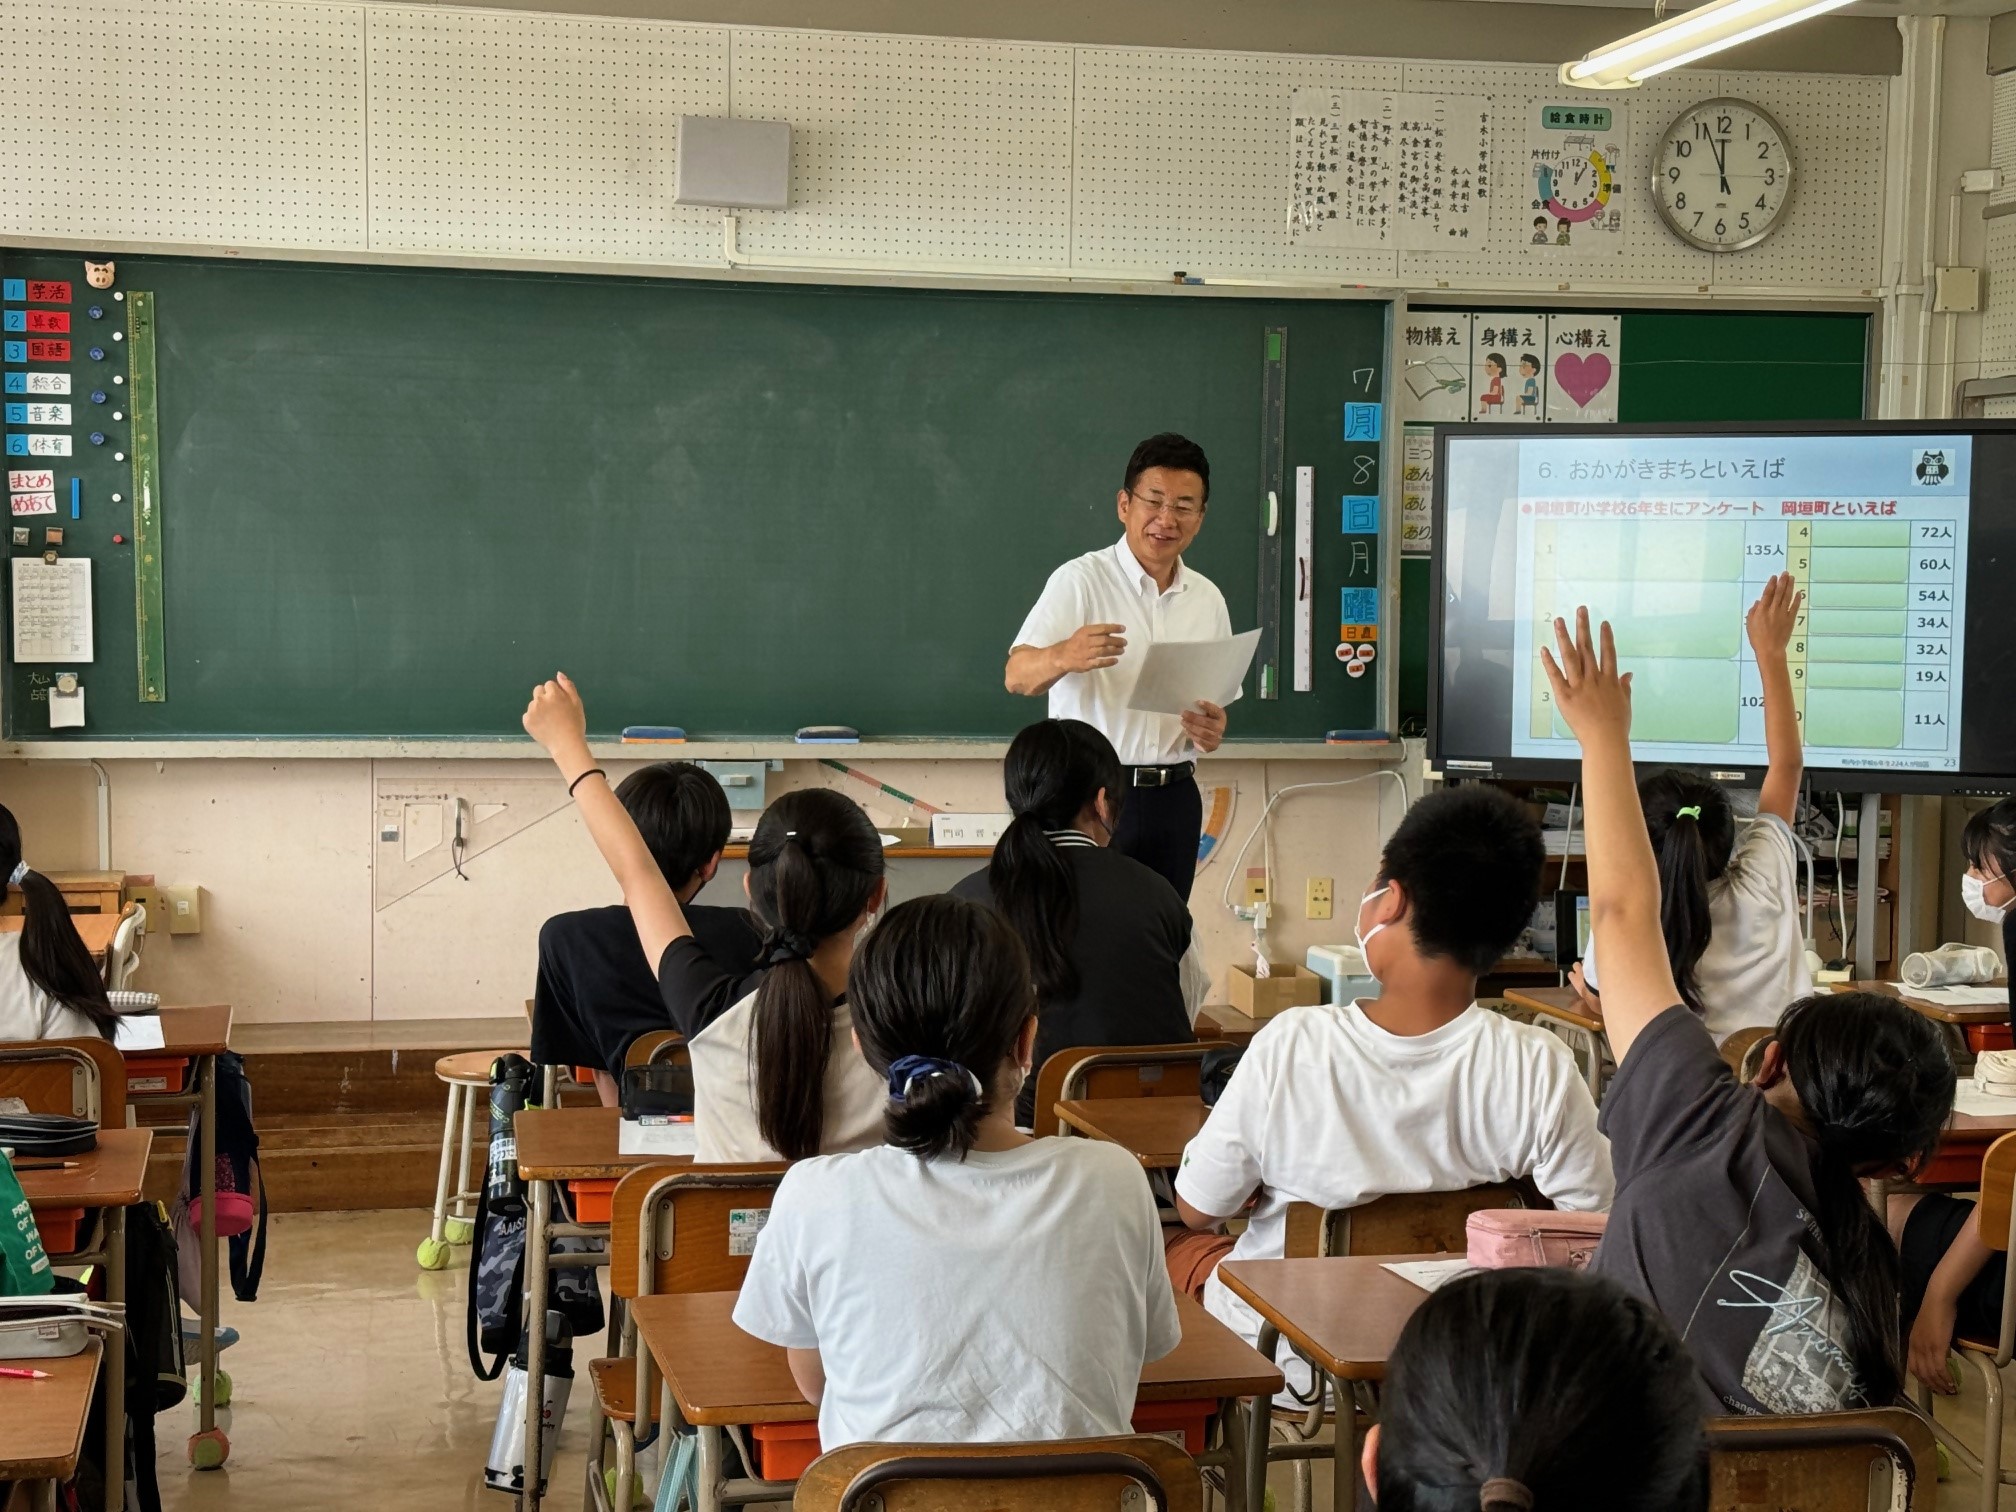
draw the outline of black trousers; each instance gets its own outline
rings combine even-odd
[[[1202,820],[1201,793],[1193,775],[1163,787],[1130,787],[1124,795],[1119,824],[1113,838],[1113,848],[1149,867],[1169,881],[1181,899],[1188,901],[1196,871]]]

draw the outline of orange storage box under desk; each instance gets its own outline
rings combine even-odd
[[[125,1058],[128,1096],[143,1096],[176,1094],[183,1090],[190,1061],[186,1057],[167,1055],[129,1055]]]
[[[1980,1023],[1966,1026],[1964,1033],[1968,1046],[1977,1056],[1990,1050],[2008,1050],[2016,1047],[2016,1039],[2008,1023]]]
[[[37,1208],[33,1214],[45,1253],[53,1259],[58,1259],[77,1250],[87,1211],[82,1208],[53,1208]]]
[[[586,1178],[569,1180],[567,1184],[573,1198],[574,1222],[581,1224],[609,1224],[612,1220],[613,1194],[618,1182],[616,1178]]]

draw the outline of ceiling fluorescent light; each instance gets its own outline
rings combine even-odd
[[[1593,89],[1621,89],[1635,87],[1646,79],[1844,6],[1852,0],[1712,0],[1707,4],[1646,29],[1561,66],[1559,77],[1564,84]]]

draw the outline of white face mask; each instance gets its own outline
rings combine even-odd
[[[2016,898],[2010,904],[1996,905],[1988,902],[1985,897],[1986,882],[1970,872],[1962,876],[1962,891],[1964,904],[1971,915],[1985,922],[1994,923],[2003,922],[2012,905],[2016,905]]]
[[[1354,938],[1361,955],[1365,959],[1367,972],[1377,982],[1377,974],[1371,968],[1368,946],[1371,939],[1390,926],[1390,921],[1383,921],[1375,925],[1369,930],[1361,932],[1354,917]],[[1358,916],[1362,916],[1363,907],[1391,890],[1388,884],[1362,896]]]

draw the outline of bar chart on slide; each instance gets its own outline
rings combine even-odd
[[[1539,651],[1553,640],[1553,619],[1582,605],[1613,626],[1621,666],[1633,677],[1633,741],[1641,760],[1752,763],[1765,759],[1763,685],[1744,621],[1771,576],[1787,572],[1805,597],[1786,652],[1808,765],[1954,769],[1959,757],[1959,677],[1966,569],[1965,499],[1866,496],[1815,498],[1686,489],[1687,497],[1523,503],[1519,533],[1519,609],[1515,627],[1515,752],[1526,755],[1568,755],[1575,741],[1555,709]]]

